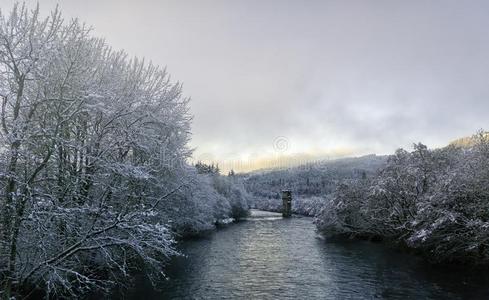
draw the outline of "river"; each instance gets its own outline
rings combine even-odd
[[[248,220],[220,229],[206,237],[182,242],[179,248],[187,256],[174,258],[167,269],[168,280],[154,289],[149,282],[139,277],[134,287],[124,295],[128,299],[336,299],[489,299],[489,280],[479,272],[466,270],[460,267],[432,267],[418,257],[398,252],[383,245],[364,241],[350,241],[334,242],[323,239],[316,233],[312,218],[298,217],[283,219],[277,214],[254,211]]]

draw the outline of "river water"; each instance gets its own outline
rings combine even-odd
[[[481,272],[472,271],[457,267],[434,268],[418,257],[398,252],[381,244],[359,241],[334,242],[322,239],[316,232],[311,217],[283,219],[275,214],[253,211],[253,215],[247,220],[219,230],[207,237],[183,242],[179,249],[187,256],[175,258],[170,264],[167,270],[168,280],[154,289],[150,283],[141,278],[136,281],[136,285],[124,295],[128,299],[328,299],[489,299],[489,279]]]

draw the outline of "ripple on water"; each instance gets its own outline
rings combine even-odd
[[[170,279],[159,286],[160,291],[153,289],[149,283],[143,280],[138,280],[136,286],[125,295],[129,299],[328,299],[368,299],[377,298],[400,299],[489,299],[488,279],[467,272],[451,270],[437,270],[428,266],[418,258],[396,252],[381,245],[358,241],[344,242],[331,242],[318,238],[311,218],[296,218],[284,219],[278,214],[253,211],[250,221],[245,221],[222,229],[208,237],[181,243],[181,250],[188,256],[175,258],[168,268],[167,272]]]

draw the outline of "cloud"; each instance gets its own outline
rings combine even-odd
[[[489,106],[489,34],[489,4],[485,1],[278,1],[103,1],[87,0],[82,3],[78,1],[64,1],[59,5],[66,15],[79,18],[93,26],[96,34],[106,37],[109,43],[132,54],[149,58],[158,64],[167,66],[174,79],[184,82],[185,95],[191,96],[194,117],[192,146],[196,148],[195,156],[206,155],[222,161],[248,156],[260,161],[273,160],[273,140],[279,136],[286,136],[292,145],[288,155],[334,155],[340,148],[355,156],[369,152],[390,153],[398,147],[409,147],[412,142],[423,141],[432,146],[442,146],[457,137],[470,134],[481,128],[489,128],[487,113]],[[39,1],[43,11],[53,8],[56,1]],[[2,7],[7,8],[12,4],[1,0]]]

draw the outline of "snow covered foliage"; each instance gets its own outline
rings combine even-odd
[[[2,190],[0,213],[0,276],[2,297],[7,298],[26,287],[45,290],[51,295],[61,297],[79,296],[93,287],[106,288],[115,282],[124,280],[133,268],[144,267],[148,275],[155,279],[163,276],[164,261],[177,253],[174,249],[174,231],[192,230],[197,231],[212,227],[216,218],[229,218],[232,205],[213,188],[213,183],[199,177],[186,162],[191,153],[187,147],[191,117],[188,112],[188,99],[182,96],[181,84],[171,82],[166,71],[148,62],[127,56],[124,52],[111,49],[102,39],[92,37],[89,28],[75,20],[63,20],[58,9],[45,18],[40,17],[38,7],[33,10],[17,5],[10,14],[0,16],[0,183]]]
[[[417,250],[436,261],[458,261],[478,263],[489,263],[489,257],[489,170],[489,138],[480,132],[474,137],[475,143],[469,147],[463,147],[452,145],[441,149],[431,150],[421,144],[414,145],[414,151],[399,150],[389,158],[388,164],[375,177],[346,181],[339,186],[333,197],[323,208],[316,221],[319,229],[329,235],[343,235],[387,239]]]
[[[249,203],[248,205],[250,196],[245,190],[244,186],[240,179],[233,176],[212,176],[212,185],[217,192],[221,195],[227,199],[230,206],[230,211],[229,215],[233,218],[238,219],[242,218],[248,215]]]
[[[163,213],[167,219],[171,221],[171,226],[179,237],[184,237],[196,235],[214,228],[216,224],[220,224],[224,220],[231,218],[237,220],[247,215],[248,211],[248,195],[244,190],[241,182],[216,174],[199,174],[197,169],[193,169],[188,171],[186,175],[189,184],[175,193],[168,201],[168,206]]]
[[[382,156],[369,155],[361,157],[341,159],[308,164],[302,166],[290,168],[282,170],[264,171],[255,172],[245,176],[244,179],[246,189],[253,197],[253,206],[257,209],[280,212],[282,209],[282,202],[280,192],[285,189],[291,190],[293,195],[292,208],[293,213],[312,216],[317,214],[326,201],[335,190],[337,185],[343,180],[356,179],[371,176],[380,168],[385,165],[386,157]]]

